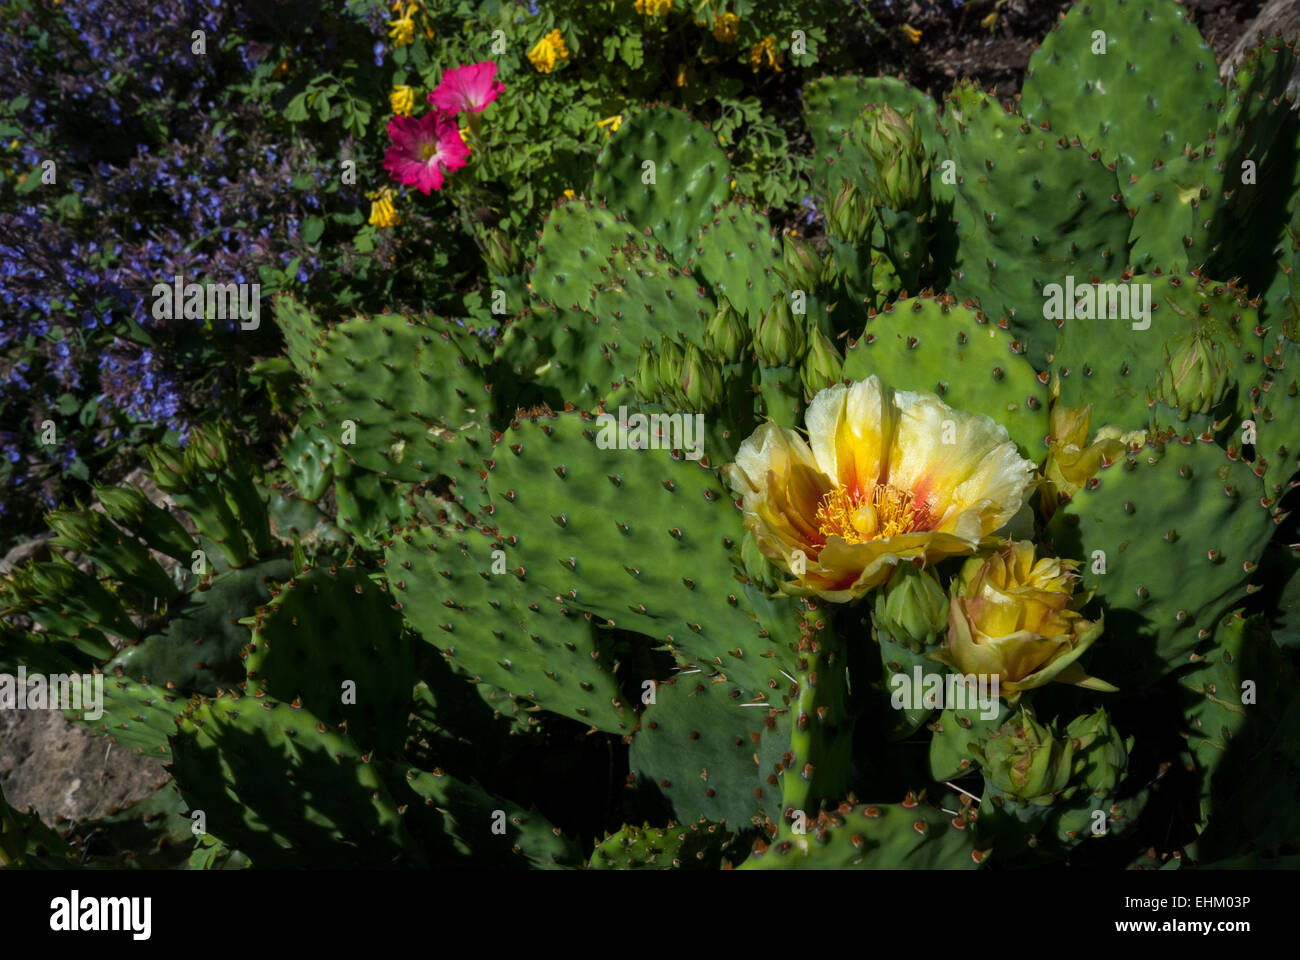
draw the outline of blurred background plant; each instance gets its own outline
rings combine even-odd
[[[40,513],[83,493],[91,479],[115,481],[135,466],[134,447],[158,439],[183,445],[194,424],[229,419],[266,455],[275,447],[277,407],[262,392],[272,379],[252,361],[278,352],[278,335],[268,327],[241,331],[234,320],[154,320],[152,287],[180,275],[185,282],[260,283],[264,306],[275,291],[291,290],[322,306],[327,316],[395,307],[483,315],[490,274],[518,274],[532,257],[543,216],[566,190],[583,191],[593,158],[631,105],[657,100],[676,104],[709,123],[732,153],[736,192],[772,209],[774,221],[809,228],[808,146],[799,112],[804,70],[837,71],[874,63],[882,33],[863,3],[753,0],[630,0],[472,3],[465,0],[306,2],[91,0],[73,6],[16,0],[0,9],[0,273],[0,509],[3,550],[41,528]],[[425,97],[448,68],[491,59],[512,95],[481,116],[482,158],[466,170],[474,204],[463,218],[447,196],[411,194],[389,181],[381,167],[389,116],[426,111]]]

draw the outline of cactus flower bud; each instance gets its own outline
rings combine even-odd
[[[801,369],[802,380],[806,394],[810,398],[822,390],[840,381],[843,367],[843,360],[833,342],[826,337],[820,330],[813,328],[808,354]]]
[[[865,201],[857,187],[852,181],[846,179],[832,202],[828,223],[828,231],[832,237],[852,246],[862,246],[869,242],[874,221],[869,204]]]
[[[170,493],[187,489],[188,485],[185,479],[187,474],[184,457],[181,451],[160,445],[155,445],[144,449],[144,453],[149,462],[154,481],[161,490]]]
[[[900,114],[887,105],[870,105],[861,112],[857,122],[863,129],[863,147],[871,158],[875,168],[868,178],[874,200],[896,211],[908,210],[921,211],[928,208],[930,200],[929,165],[924,144],[917,128],[915,111]]]
[[[659,355],[652,341],[642,341],[638,357],[634,385],[637,398],[642,401],[649,401],[658,399],[662,391],[658,376],[659,364]]]
[[[476,230],[476,237],[485,260],[494,275],[508,276],[516,272],[514,248],[505,234],[498,230],[479,226]]]
[[[226,432],[220,425],[209,425],[193,432],[187,452],[189,455],[188,460],[201,470],[210,472],[224,469],[229,462],[229,448]]]
[[[54,510],[46,516],[47,523],[57,536],[52,542],[57,545],[85,554],[99,541],[110,535],[107,524],[102,515],[79,509]]]
[[[658,351],[658,360],[657,377],[661,392],[671,392],[679,380],[684,359],[684,352],[681,345],[664,334],[660,340]]]
[[[1189,338],[1171,355],[1168,345],[1162,347],[1164,365],[1156,394],[1160,401],[1179,411],[1180,419],[1185,420],[1193,413],[1202,414],[1210,412],[1224,400],[1229,386],[1229,366],[1223,346],[1199,332]]]
[[[693,343],[687,343],[674,392],[681,407],[692,412],[705,412],[717,406],[723,398],[723,386],[720,365],[717,360]]]
[[[778,295],[760,319],[755,338],[755,347],[760,362],[766,367],[795,366],[801,361],[807,347],[803,323],[800,318],[793,316],[785,295]]]
[[[185,528],[167,511],[151,503],[143,492],[136,488],[95,485],[95,492],[107,515],[116,523],[136,534],[150,547],[162,553],[179,558],[188,558],[195,545]]]
[[[1075,770],[1082,768],[1084,779],[1080,785],[1099,796],[1109,795],[1122,781],[1128,762],[1128,754],[1134,741],[1131,736],[1126,742],[1112,724],[1105,710],[1100,707],[1094,714],[1077,716],[1067,727],[1065,733],[1071,740],[1076,752]]]
[[[935,643],[938,636],[946,628],[949,604],[947,596],[932,571],[911,563],[898,564],[883,590],[876,594],[873,621],[878,630],[884,631],[914,652],[919,652],[923,646]]]
[[[1029,709],[1023,707],[1017,715],[978,744],[975,751],[983,766],[985,779],[1002,794],[1039,806],[1048,806],[1070,783],[1075,743],[1070,737],[1058,738],[1052,725],[1039,724]]]
[[[125,486],[118,487],[96,484],[94,488],[96,496],[110,518],[119,524],[128,528],[135,528],[143,521],[152,505],[144,494],[138,488]]]
[[[743,318],[732,307],[729,301],[723,299],[722,304],[710,320],[704,334],[705,343],[711,352],[724,363],[734,363],[742,360],[749,340],[749,332]]]
[[[1009,703],[1015,703],[1022,692],[1055,680],[1111,693],[1117,688],[1087,675],[1076,661],[1102,633],[1102,623],[1085,620],[1077,611],[1078,599],[1072,596],[1076,577],[1073,562],[1050,557],[1035,558],[1032,542],[1011,542],[987,556],[969,559],[952,582],[947,648],[933,656],[962,674],[998,675],[1001,695]]]
[[[790,289],[813,290],[818,284],[822,266],[808,243],[800,238],[787,234],[783,239],[783,267],[780,271]]]

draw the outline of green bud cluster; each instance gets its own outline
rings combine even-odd
[[[692,343],[680,344],[664,336],[656,347],[651,341],[642,342],[634,384],[638,398],[644,401],[663,399],[677,408],[695,413],[702,413],[718,407],[724,396],[722,366],[716,357]]]

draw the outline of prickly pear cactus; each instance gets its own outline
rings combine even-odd
[[[3,658],[105,675],[103,711],[71,710],[92,730],[171,763],[180,815],[196,823],[190,867],[487,865],[502,868],[975,868],[1053,863],[1129,866],[1152,846],[1143,811],[1159,799],[1162,849],[1189,862],[1286,856],[1298,848],[1294,778],[1265,778],[1300,766],[1294,679],[1299,572],[1291,491],[1300,468],[1295,222],[1270,224],[1249,267],[1234,236],[1250,218],[1297,210],[1300,173],[1272,174],[1269,200],[1241,172],[1265,158],[1294,161],[1300,122],[1259,106],[1280,99],[1294,49],[1266,40],[1226,87],[1184,7],[1173,0],[1091,0],[1073,5],[1035,55],[1016,111],[963,81],[939,102],[899,81],[825,76],[803,92],[826,243],[777,234],[766,212],[734,194],[731,160],[708,126],[675,108],[651,104],[626,116],[595,159],[587,186],[551,209],[500,332],[476,331],[469,319],[395,312],[324,319],[287,295],[276,300],[285,402],[298,404],[275,470],[263,474],[229,428],[150,451],[162,503],[130,488],[100,488],[97,505],[55,513],[53,553],[5,579]],[[16,864],[58,848],[0,802],[0,855]],[[1147,776],[1177,763],[1188,777]]]

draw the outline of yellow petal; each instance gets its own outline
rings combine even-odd
[[[873,376],[850,386],[835,384],[817,394],[809,405],[805,418],[813,454],[818,467],[845,489],[863,492],[880,480],[894,422],[892,405],[885,402],[883,388],[878,378]]]
[[[806,443],[799,434],[768,421],[742,443],[734,463],[724,467],[724,474],[734,490],[740,494],[747,525],[754,530],[759,547],[768,556],[776,560],[799,548],[811,562],[815,559],[820,542],[815,523],[816,505],[829,485],[818,468]]]

